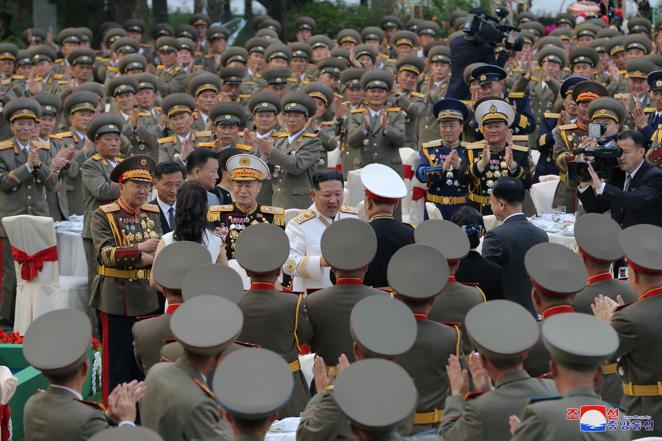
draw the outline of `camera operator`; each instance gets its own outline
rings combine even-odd
[[[618,159],[618,169],[606,181],[602,179],[590,163],[587,168],[589,175],[582,178],[577,190],[578,196],[587,212],[595,212],[602,213],[610,209],[612,218],[624,228],[638,224],[650,224],[662,226],[662,170],[652,165],[645,159],[648,143],[641,133],[637,131],[628,130],[619,134],[617,138],[617,144],[622,152]]]

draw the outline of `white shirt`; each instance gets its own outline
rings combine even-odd
[[[171,205],[169,205],[162,201],[157,195],[156,199],[157,203],[159,206],[171,229],[171,230],[174,229],[174,225],[170,225],[169,218],[169,211],[171,207],[174,211],[173,215],[174,214],[176,213],[176,202]]]
[[[358,218],[356,211],[350,207],[341,207],[334,219],[321,215],[314,202],[307,210],[303,210],[300,214],[288,222],[285,231],[290,241],[290,254],[283,268],[283,272],[294,277],[293,289],[298,292],[313,288],[319,289],[331,286],[330,273],[330,267],[320,267],[321,253],[320,239],[327,226],[338,220],[348,218]]]
[[[630,181],[629,185],[630,187],[633,179],[634,179],[635,175],[639,170],[645,161],[646,160],[642,160],[640,164],[630,173],[626,173],[626,179],[627,181],[627,176],[630,176]],[[605,182],[601,182],[600,186],[596,189],[595,190],[595,194],[598,195],[602,195],[604,191],[606,185]],[[585,191],[587,187],[583,188],[585,189],[580,189],[580,193],[581,192]],[[624,180],[624,185],[622,189],[623,190],[625,191],[624,186],[625,188],[625,182]]]
[[[292,135],[288,136],[288,144],[290,144],[295,141],[297,137],[305,131],[305,128],[300,131]]]
[[[198,111],[198,112],[202,119],[204,124],[206,125],[209,118],[209,116],[200,111]]]
[[[16,140],[16,142],[20,149],[26,153],[28,153],[30,149],[31,143],[29,142],[25,145],[21,144],[17,137]]]
[[[368,108],[370,115],[372,119],[379,118],[381,114],[381,111],[375,111],[370,108]]]
[[[86,135],[78,131],[75,131],[76,134],[81,141],[85,141],[86,139]]]
[[[179,135],[176,135],[180,143],[184,143],[187,139],[190,139],[191,134],[190,132],[185,136],[183,137]]]
[[[524,214],[523,212],[517,212],[519,213],[514,213],[510,215],[503,219],[502,223],[504,223],[509,219],[512,217],[521,215],[525,215]]]
[[[260,134],[260,133],[256,131],[255,134],[257,139],[266,139],[271,137],[274,131],[273,129],[263,134]]]

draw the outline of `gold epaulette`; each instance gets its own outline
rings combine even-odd
[[[238,149],[240,149],[246,151],[251,151],[252,149],[253,148],[249,145],[238,143],[234,146]]]
[[[464,147],[471,150],[482,150],[484,147],[485,142],[484,140],[468,144]]]
[[[436,139],[438,140],[433,140],[422,144],[423,147],[426,148],[438,147],[442,145],[442,140],[440,139]]]
[[[161,64],[157,65],[156,69],[160,71],[163,70],[165,70],[165,66]]]
[[[646,107],[648,108],[644,108],[643,111],[645,113],[651,113],[656,111],[656,108],[654,107]]]
[[[340,100],[344,98],[342,95],[336,92],[333,93],[333,94],[335,98],[339,99]]]
[[[196,138],[199,137],[207,137],[212,136],[212,132],[208,130],[206,131],[198,131],[194,134]]]
[[[474,101],[472,100],[461,100],[465,105],[469,107],[473,107],[474,103]]]
[[[158,144],[164,144],[170,142],[176,142],[176,135],[172,135],[172,136],[161,138],[160,137],[157,141]]]
[[[254,85],[257,84],[253,81],[242,81],[242,84],[247,85]]]
[[[260,205],[260,211],[267,214],[272,214],[277,215],[284,214],[284,209],[280,207],[270,206],[266,205],[262,205],[261,207]]]
[[[349,206],[344,206],[344,205],[340,207],[340,212],[350,214],[358,214],[358,212],[355,207]]]
[[[425,96],[425,94],[417,92],[411,92],[411,96],[422,98],[426,97]]]
[[[314,133],[308,132],[306,133],[305,133],[301,136],[308,138],[315,138],[319,137],[319,135],[318,133]]]
[[[528,141],[528,135],[513,135],[512,138],[513,141]]]
[[[559,126],[558,125],[559,130],[572,130],[577,128],[577,124],[573,123],[574,124],[570,124]]]
[[[282,138],[284,137],[288,137],[289,135],[285,132],[275,132],[271,135],[274,137]]]
[[[194,111],[192,114],[192,118],[195,120],[199,119],[199,115],[198,111]]]
[[[314,211],[310,210],[306,210],[299,214],[293,219],[295,223],[300,224],[302,224],[307,221],[316,217],[316,215]]]
[[[239,97],[241,99],[248,99],[252,96],[249,94],[240,94]]]
[[[390,108],[386,108],[386,112],[400,112],[402,109],[399,107],[388,107]]]
[[[213,58],[215,56],[212,54],[206,54],[205,53],[204,58],[209,59]]]
[[[545,112],[544,114],[543,114],[545,118],[552,119],[559,119],[560,117],[560,113]]]
[[[13,140],[14,139],[10,138],[0,142],[0,150],[3,150],[14,147],[13,146]]]
[[[194,381],[198,386],[208,397],[213,398],[215,397],[215,393],[210,390],[209,388],[204,382],[197,378],[193,378]]]
[[[62,74],[53,74],[52,78],[55,80],[60,80],[65,79],[65,76]]]
[[[525,153],[529,151],[529,147],[527,146],[523,146],[515,144],[512,144],[511,146],[513,151],[514,150],[524,152],[526,152]]]
[[[106,67],[107,71],[108,71],[112,73],[119,73],[119,67],[115,66],[108,66]]]
[[[204,141],[202,142],[197,142],[196,145],[197,147],[202,148],[213,148],[215,144],[215,142],[213,141]]]
[[[143,117],[150,117],[153,115],[149,112],[140,112],[139,111],[138,116]]]
[[[11,84],[12,79],[5,79],[1,81],[0,82],[1,85],[6,85]]]
[[[33,143],[37,148],[46,150],[50,150],[50,143],[45,141],[35,140],[34,139]]]
[[[293,77],[288,77],[287,80],[287,82],[294,83],[296,84],[300,82],[299,81],[297,78]]]
[[[120,210],[120,208],[119,204],[115,203],[111,203],[109,204],[101,205],[99,208],[105,213],[110,213],[115,212]]]
[[[146,203],[141,206],[141,209],[147,211],[158,213],[160,212],[159,206],[156,204],[152,204]]]
[[[350,113],[354,114],[358,113],[362,113],[365,112],[365,109],[363,108],[357,108],[359,109],[354,109],[350,110]]]
[[[151,45],[148,43],[139,43],[139,46],[143,48],[151,48]]]
[[[91,407],[102,411],[106,411],[106,407],[101,403],[99,403],[92,401],[80,399],[75,399],[75,400],[81,403]]]
[[[72,132],[70,131],[66,131],[68,132],[60,132],[52,135],[50,136],[54,139],[60,139],[69,138],[73,136]]]
[[[630,97],[630,93],[616,93],[618,94],[614,94],[614,98],[619,100],[621,99],[625,99]]]
[[[58,80],[57,83],[61,85],[65,85],[69,82],[66,80]]]
[[[510,92],[508,95],[509,98],[518,99],[520,99],[524,97],[524,92]]]
[[[540,77],[536,76],[531,76],[531,80],[535,82],[536,82],[540,81]]]
[[[524,72],[524,69],[522,68],[518,68],[516,67],[511,69],[511,73],[519,73]]]
[[[104,63],[112,61],[110,57],[106,57],[98,56],[96,57],[97,61]]]
[[[325,121],[320,123],[320,126],[328,127],[336,125],[336,121],[332,120],[333,121]]]
[[[220,213],[225,212],[231,212],[235,209],[233,204],[226,204],[224,205],[213,205],[208,208],[207,218],[208,222],[216,222],[220,221],[220,217],[221,217]]]
[[[25,80],[26,78],[25,76],[21,75],[13,75],[12,78],[14,80]]]

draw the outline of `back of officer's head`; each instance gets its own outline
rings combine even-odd
[[[211,149],[201,148],[195,150],[188,156],[186,164],[187,174],[191,174],[195,169],[203,166],[211,159],[216,159],[216,155]]]
[[[520,180],[510,177],[501,177],[496,183],[492,191],[492,195],[495,199],[500,200],[510,205],[522,205],[525,195],[524,187]]]

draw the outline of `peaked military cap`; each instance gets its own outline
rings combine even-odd
[[[449,270],[446,257],[437,249],[431,246],[418,244],[411,244],[399,249],[392,257],[388,264],[387,277],[390,287],[398,294],[409,299],[417,301],[424,301],[440,294],[448,283]]]
[[[113,133],[120,134],[125,124],[125,120],[120,114],[116,113],[107,112],[95,116],[93,120],[90,123],[87,130],[87,135],[91,140],[95,140],[100,136],[107,133]]]
[[[362,40],[365,42],[373,40],[374,41],[378,41],[381,43],[384,38],[384,33],[382,29],[378,27],[374,26],[367,26],[362,29],[361,34]]]
[[[117,53],[122,53],[127,54],[138,53],[140,47],[138,43],[134,40],[129,37],[117,37],[112,44],[112,50]]]
[[[415,230],[415,241],[419,244],[432,246],[442,253],[446,258],[449,264],[456,263],[468,255],[470,247],[469,240],[465,232],[459,226],[452,222],[444,220],[427,220],[418,226]]]
[[[223,83],[224,84],[237,85],[242,83],[247,71],[245,67],[236,67],[225,67],[219,70],[219,75]]]
[[[309,44],[313,50],[319,47],[325,47],[330,49],[332,47],[332,43],[329,37],[325,35],[321,34],[317,34],[312,36],[308,41],[308,45]]]
[[[403,23],[399,16],[392,15],[387,15],[383,17],[382,16],[381,25],[381,29],[395,28],[400,29],[403,27]]]
[[[31,57],[33,63],[38,63],[42,61],[46,61],[53,62],[56,57],[56,53],[51,47],[43,45],[39,45],[41,46],[36,46],[28,50]]]
[[[650,61],[656,65],[658,69],[662,68],[662,55],[658,54],[649,54],[644,58]],[[20,55],[20,50],[19,53]]]
[[[194,297],[205,295],[220,296],[238,304],[244,293],[243,283],[240,275],[232,267],[212,263],[208,263],[191,269],[186,274],[181,282],[181,288],[184,302]]]
[[[582,82],[589,81],[589,79],[583,76],[571,75],[564,80],[561,84],[560,91],[560,97],[565,98],[568,93],[572,93],[573,89],[577,84]]]
[[[651,91],[657,91],[662,90],[662,70],[659,70],[659,66],[658,69],[649,73],[646,79]]]
[[[110,175],[111,181],[121,183],[131,180],[152,183],[152,174],[156,166],[156,162],[150,155],[134,155],[125,159],[114,168]],[[115,130],[116,124],[112,123],[103,125],[110,130]],[[110,115],[120,116],[117,114],[103,114],[99,116]],[[88,128],[88,137],[91,132]]]
[[[310,46],[306,43],[295,42],[290,44],[292,53],[292,58],[305,58],[306,60],[310,60],[312,56],[312,50]]]
[[[28,50],[19,50],[16,57],[16,66],[18,67],[26,65],[32,65],[33,63],[32,59]],[[0,59],[2,59],[2,54],[0,54]],[[7,58],[10,59],[12,58]]]
[[[158,23],[154,25],[152,31],[152,35],[155,40],[161,37],[165,36],[174,37],[174,28],[170,24],[166,23]]]
[[[596,82],[590,81],[584,81],[576,84],[573,89],[572,93],[573,95],[573,99],[577,102],[584,102],[591,101],[598,98],[602,96],[608,96],[609,94],[606,88],[600,84]]]
[[[412,17],[405,24],[404,28],[408,31],[410,31],[416,33],[419,27],[423,22],[424,21],[422,18]]]
[[[630,49],[638,49],[643,50],[644,54],[648,54],[651,52],[652,46],[651,40],[645,35],[637,34],[630,34],[624,37],[623,45],[626,51]]]
[[[263,28],[258,30],[255,34],[255,37],[262,38],[266,40],[271,44],[273,42],[280,42],[279,35],[278,37],[278,32],[270,28]]]
[[[584,36],[589,36],[595,38],[597,33],[600,29],[599,27],[592,23],[587,22],[583,22],[575,27],[574,32],[577,39]]]
[[[555,22],[557,25],[565,23],[570,25],[571,27],[575,25],[575,16],[571,14],[566,12],[567,13],[561,13],[557,15]]]
[[[409,55],[400,59],[396,64],[396,68],[398,72],[402,71],[406,71],[414,73],[416,75],[420,75],[423,71],[425,67],[424,60],[415,55]]]
[[[252,95],[247,104],[249,111],[253,114],[257,112],[272,112],[276,114],[280,113],[281,109],[280,97],[272,93],[265,91],[261,91],[256,94]]]
[[[448,46],[440,45],[435,45],[429,50],[428,54],[428,58],[431,63],[438,62],[451,63],[450,54],[450,49]]]
[[[281,32],[281,23],[269,16],[268,16],[261,20],[257,23],[256,24],[256,29],[262,29],[266,28],[271,29],[277,32]]]
[[[80,44],[80,38],[78,30],[75,28],[66,28],[62,30],[57,34],[56,40],[62,45],[66,43]]]
[[[77,111],[83,110],[95,112],[100,99],[99,95],[91,91],[84,90],[80,91],[75,91],[64,100],[64,112],[71,115]]]
[[[270,44],[269,40],[263,38],[257,37],[252,37],[245,43],[245,47],[249,54],[253,52],[265,53],[266,49]]]
[[[537,56],[537,60],[540,65],[546,61],[550,61],[559,64],[563,69],[567,64],[567,56],[565,51],[561,48],[554,46],[548,46],[543,48],[538,52]]]
[[[208,115],[215,125],[234,125],[243,126],[247,115],[243,107],[235,103],[220,103],[213,106]]]
[[[339,46],[346,42],[350,42],[356,45],[362,43],[362,38],[360,33],[356,30],[352,28],[346,28],[339,31],[336,36],[336,41],[337,39]]]
[[[138,84],[135,78],[131,76],[125,75],[121,75],[116,77],[115,77],[108,83],[107,90],[107,95],[114,97],[121,94],[127,93],[131,93],[135,94],[138,89]]]
[[[170,323],[171,330],[175,337],[185,349],[197,355],[208,356],[216,355],[224,351],[240,335],[243,324],[243,314],[237,305],[228,299],[219,296],[203,295],[186,300],[172,316]]]
[[[218,75],[208,72],[200,72],[195,74],[189,81],[189,93],[195,97],[201,93],[205,91],[212,91],[218,94],[221,90],[221,80]]]
[[[40,116],[56,116],[60,112],[62,105],[61,99],[58,95],[50,93],[41,93],[32,97],[41,105],[41,112]]]
[[[155,91],[157,90],[157,86],[158,82],[157,78],[152,74],[148,73],[142,73],[134,76],[138,84],[138,90],[145,89],[151,89]]]
[[[441,32],[441,28],[437,22],[429,20],[423,20],[417,29],[417,35],[428,35],[436,38]]]
[[[466,330],[471,340],[480,353],[492,360],[509,361],[521,357],[536,344],[539,338],[539,327],[530,312],[518,303],[506,300],[493,300],[488,302],[479,304],[470,309],[466,315],[464,321]]]
[[[302,92],[296,91],[289,92],[282,98],[281,102],[282,108],[284,113],[292,112],[303,113],[307,118],[313,115],[316,111],[316,105],[312,98]]]
[[[475,103],[475,119],[482,125],[483,125],[492,121],[505,121],[509,127],[513,123],[515,116],[515,111],[509,103],[503,99],[491,97],[486,97],[479,100]]]
[[[525,11],[520,13],[515,17],[515,21],[520,25],[527,22],[537,20],[537,16],[533,13],[530,11]]]
[[[340,78],[341,72],[347,68],[347,61],[336,57],[330,57],[321,61],[317,64],[319,72],[322,73],[327,73],[337,78]]]
[[[191,95],[183,93],[174,93],[165,97],[162,102],[162,111],[169,117],[181,112],[192,113],[195,109],[195,100]]]
[[[212,263],[212,258],[209,252],[205,247],[198,243],[189,241],[176,241],[164,247],[156,257],[152,267],[152,273],[155,281],[163,288],[175,290],[181,290],[185,276],[192,270],[199,266]]]
[[[162,441],[161,436],[152,430],[139,426],[124,425],[117,427],[109,428],[98,432],[88,440],[92,441]]]
[[[18,50],[17,46],[12,43],[0,43],[0,59],[6,59],[15,60],[18,54]]]
[[[632,17],[628,20],[628,29],[630,34],[643,33],[647,35],[651,33],[652,23],[647,18],[640,16]]]
[[[568,248],[559,244],[547,243],[540,243],[529,249],[525,256],[524,265],[535,290],[542,295],[550,297],[567,297],[580,291],[585,285],[587,274],[583,264],[578,255]]]
[[[609,215],[594,213],[589,213],[578,217],[574,227],[575,238],[578,245],[580,254],[594,261],[605,263],[615,261],[623,258],[623,251],[618,241],[613,239],[618,237],[621,231],[621,227]],[[606,240],[607,237],[612,240]]]
[[[196,43],[191,39],[187,37],[178,37],[177,40],[177,44],[178,50],[188,50],[191,54],[195,54]]]
[[[449,119],[454,120],[465,121],[469,115],[469,110],[463,102],[459,100],[451,98],[444,98],[435,104],[433,111],[436,119],[440,121]]]
[[[183,37],[188,38],[193,40],[197,39],[198,33],[197,29],[193,26],[189,24],[182,24],[177,26],[175,30],[175,37],[180,38],[178,37]]]
[[[364,298],[355,304],[350,315],[350,331],[353,339],[360,348],[366,358],[394,358],[407,352],[415,342],[418,330],[415,318],[410,308],[403,303],[386,295],[373,295]]]
[[[227,40],[230,34],[231,34],[230,30],[223,26],[213,25],[208,28],[206,36],[208,41],[212,41],[222,39]]]
[[[125,74],[130,71],[140,71],[145,72],[147,67],[148,63],[146,59],[143,55],[136,53],[126,55],[119,63],[119,67],[120,73]]]
[[[646,79],[649,73],[657,70],[657,66],[652,62],[648,60],[644,59],[634,59],[626,62],[625,69],[627,72],[627,77],[629,78]]]
[[[392,77],[388,72],[375,70],[371,70],[364,73],[361,79],[361,83],[364,89],[377,88],[383,89],[390,93],[393,86],[393,81]]]
[[[361,180],[366,196],[375,201],[394,204],[407,195],[407,189],[405,184],[399,174],[389,167],[383,164],[373,163],[366,166],[361,169]]]
[[[243,181],[256,180],[260,181],[266,179],[270,173],[268,165],[262,159],[250,154],[238,154],[231,157],[227,160],[226,167],[227,170],[230,174],[233,181]]]
[[[277,42],[270,44],[267,48],[265,52],[265,58],[267,62],[274,58],[281,58],[286,60],[289,62],[292,57],[292,50],[286,45],[282,43]]]
[[[61,309],[48,312],[36,318],[27,329],[22,350],[26,361],[35,368],[49,375],[67,374],[75,371],[83,360],[88,359],[92,329],[89,319],[85,314],[77,310],[69,309]]]
[[[113,27],[106,30],[103,35],[103,42],[104,46],[111,46],[119,38],[124,37],[128,37],[128,33],[124,29],[120,27]]]
[[[280,355],[266,349],[243,348],[228,354],[219,365],[214,374],[213,381],[214,389],[218,396],[218,401],[227,413],[240,418],[249,420],[266,418],[281,409],[291,398],[294,388],[294,379],[286,361]]]
[[[477,63],[472,63],[468,65],[464,68],[463,75],[464,80],[467,85],[468,85],[473,81],[478,81],[478,79],[473,77],[473,71],[480,66],[487,65],[486,63],[480,62],[475,62]]]
[[[362,77],[366,71],[364,69],[356,68],[345,69],[341,74],[340,81],[345,87],[352,88],[363,88],[361,81]]]
[[[610,28],[605,28],[600,30],[596,35],[596,38],[605,38],[609,39],[615,37],[624,35],[618,30],[613,28],[608,27]]]
[[[402,45],[408,45],[415,48],[417,41],[417,35],[410,31],[404,30],[403,31],[399,31],[395,34],[394,38],[395,46]]]
[[[8,102],[4,108],[3,113],[5,120],[11,123],[12,122],[18,119],[32,119],[37,121],[41,113],[41,106],[38,101],[32,98],[20,97]]]
[[[629,227],[622,231],[619,235],[618,239],[629,265],[636,271],[645,274],[662,274],[662,254],[659,250],[662,245],[662,228],[648,224],[642,224]]]
[[[451,25],[452,27],[456,27],[455,21],[461,19],[463,19],[469,15],[466,11],[460,10],[456,10],[452,12],[451,12],[448,17],[448,21]]]
[[[324,83],[318,82],[313,82],[308,84],[301,89],[302,92],[313,98],[317,98],[323,101],[326,107],[328,107],[332,104],[334,97],[334,93],[332,89]]]
[[[262,78],[270,85],[279,85],[283,86],[287,84],[289,78],[292,77],[292,70],[287,67],[282,68],[273,68],[267,69],[262,72]]]
[[[189,25],[195,26],[200,25],[206,25],[208,26],[211,22],[211,20],[207,14],[201,13],[196,13],[191,16],[189,20]]]
[[[306,16],[302,16],[296,18],[294,26],[295,32],[297,32],[300,30],[308,30],[314,34],[316,27],[316,21],[311,17]]]
[[[259,274],[269,273],[278,269],[285,263],[289,254],[289,240],[283,229],[268,223],[259,223],[250,226],[240,234],[236,241],[236,258],[238,262],[246,271]]]
[[[341,47],[337,47],[333,49],[332,49],[329,55],[333,58],[337,58],[344,62],[344,66],[347,67],[350,63],[350,59],[351,57],[350,52],[348,49]]]
[[[43,44],[46,40],[46,34],[43,29],[37,28],[27,28],[23,30],[21,35],[24,43],[28,47],[32,45],[36,45]]]
[[[581,48],[577,48],[570,51],[569,60],[571,66],[582,63],[588,64],[592,67],[597,66],[598,58],[599,58],[598,53],[595,49],[588,47]]]
[[[591,102],[588,109],[590,119],[593,120],[600,118],[608,118],[613,120],[619,124],[623,124],[627,116],[627,111],[621,102],[611,97],[600,97]]]
[[[560,365],[571,370],[584,371],[593,371],[617,351],[619,343],[618,335],[611,325],[591,315],[578,313],[565,313],[546,318],[542,323],[541,330],[543,342],[553,360]]]
[[[123,28],[128,32],[144,33],[146,29],[146,25],[144,21],[138,18],[130,18],[125,20],[123,24]]]
[[[178,45],[177,39],[171,36],[161,36],[156,41],[156,48],[158,52],[176,52]]]
[[[377,240],[376,235],[372,227],[367,223],[357,219],[344,219],[335,222],[326,228],[321,238],[320,244],[322,255],[332,268],[348,271],[356,270],[364,267],[370,264],[374,258],[377,250]]]
[[[494,65],[485,64],[476,67],[471,74],[472,80],[474,79],[479,81],[481,85],[486,84],[490,82],[504,80],[507,76],[507,72],[502,68],[498,66]]]
[[[229,63],[233,61],[239,61],[246,65],[248,61],[248,53],[245,48],[234,46],[226,49],[223,53],[221,57],[221,62],[224,67]]]
[[[533,31],[536,37],[539,38],[545,35],[545,28],[543,24],[537,21],[529,21],[521,24],[520,27],[523,30],[528,30]]]
[[[418,394],[410,375],[399,365],[391,361],[380,359],[364,359],[351,364],[348,368],[344,369],[334,382],[333,396],[341,412],[356,426],[363,429],[383,432],[390,430],[404,420],[410,417],[416,406]]]
[[[592,41],[588,46],[594,49],[599,53],[603,53],[608,52],[607,49],[609,41],[609,39],[607,38],[596,38],[596,39]]]
[[[552,36],[557,37],[563,41],[567,41],[568,42],[572,40],[573,36],[573,32],[569,29],[561,28],[557,28],[548,35]]]

